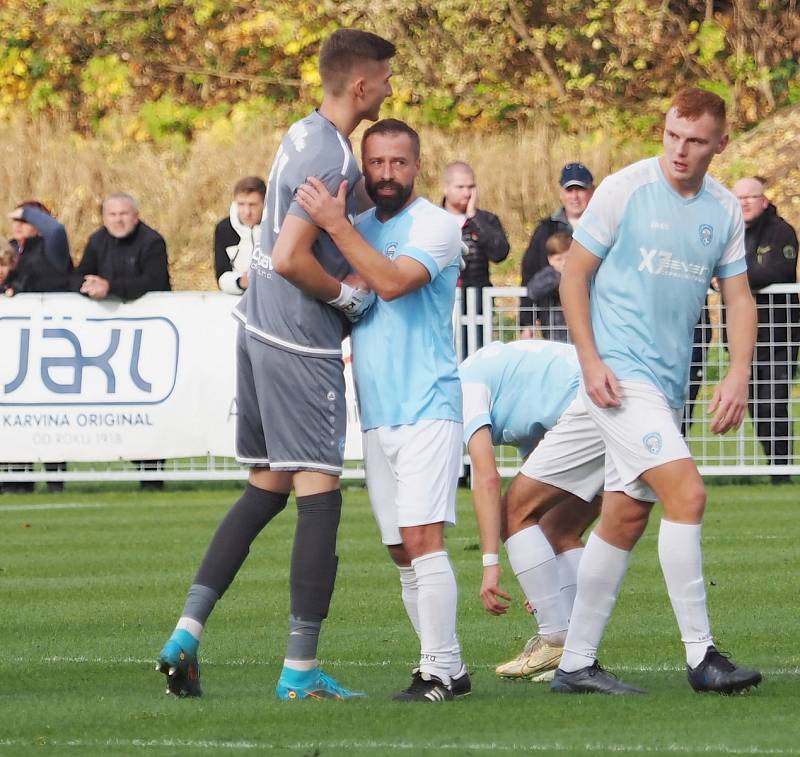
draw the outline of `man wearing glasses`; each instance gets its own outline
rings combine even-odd
[[[792,464],[792,427],[789,415],[789,402],[800,342],[800,303],[797,294],[757,294],[758,290],[773,284],[796,282],[798,239],[794,228],[778,215],[776,207],[764,195],[765,181],[759,177],[745,177],[736,182],[732,190],[741,206],[746,228],[745,241],[748,279],[756,301],[759,322],[753,376],[749,393],[749,408],[757,434],[769,463],[776,466]],[[789,483],[789,475],[775,474],[770,477],[773,484]]]

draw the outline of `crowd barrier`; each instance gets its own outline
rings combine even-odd
[[[95,302],[74,294],[19,295],[0,304],[0,481],[204,480],[245,478],[247,471],[234,461],[235,392],[234,355],[236,324],[230,312],[238,300],[222,293],[149,293],[135,302]],[[683,419],[689,443],[703,475],[800,474],[793,452],[797,436],[792,418],[792,380],[800,335],[797,328],[784,325],[799,322],[797,285],[775,285],[761,292],[758,305],[763,314],[762,339],[754,361],[752,413],[740,429],[720,437],[711,433],[706,410],[715,385],[728,366],[723,311],[717,294],[711,293],[696,335],[692,394]],[[477,290],[458,290],[454,318],[456,349],[461,358],[494,340],[509,341],[521,337],[519,300],[526,292],[522,287],[483,288],[479,307]],[[364,478],[357,413],[347,359],[348,423],[345,478]],[[513,475],[521,463],[513,447],[498,449],[498,464],[503,475]],[[166,459],[163,469],[141,470],[129,461]],[[67,462],[67,471],[47,470],[44,464]],[[765,456],[762,440],[771,452],[772,462]]]

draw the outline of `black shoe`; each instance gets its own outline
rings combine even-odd
[[[725,655],[719,652],[714,646],[710,646],[702,662],[696,668],[687,668],[689,683],[696,692],[707,692],[711,691],[726,694],[738,692],[758,685],[762,679],[761,672],[739,668]]]
[[[471,679],[465,665],[461,665],[463,666],[457,675],[451,677],[451,689],[454,697],[466,696],[471,693]]]
[[[621,682],[612,674],[604,670],[596,660],[593,665],[570,673],[557,669],[551,685],[551,691],[559,693],[599,693],[620,695],[625,694],[645,694],[645,691]]]
[[[168,650],[169,641],[161,654],[155,669],[166,676],[166,694],[178,697],[199,697],[203,694],[200,684],[199,667],[197,656],[180,650],[176,661],[173,655],[166,653],[174,650]]]
[[[417,669],[412,674],[412,682],[410,686],[393,697],[394,701],[406,701],[439,702],[453,700],[454,694],[451,688],[434,675],[423,673]]]

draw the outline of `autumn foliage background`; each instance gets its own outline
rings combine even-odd
[[[476,167],[483,205],[501,215],[512,242],[512,256],[494,280],[516,284],[518,263],[534,223],[555,206],[558,170],[568,160],[583,159],[598,178],[628,162],[657,150],[661,121],[671,93],[682,84],[699,84],[726,98],[737,141],[713,167],[725,182],[747,173],[764,174],[781,213],[800,225],[800,169],[796,158],[800,125],[800,17],[795,0],[703,1],[633,0],[436,0],[426,3],[381,0],[238,2],[227,0],[50,0],[4,0],[0,12],[0,207],[11,209],[19,201],[35,196],[50,206],[67,227],[76,259],[88,235],[99,223],[99,202],[105,193],[124,189],[140,198],[143,219],[166,235],[176,288],[213,288],[211,237],[214,223],[227,212],[232,183],[243,174],[266,174],[281,131],[295,118],[307,112],[321,97],[316,65],[320,41],[338,26],[359,26],[396,41],[394,95],[382,113],[404,118],[421,130],[423,139],[422,193],[437,197],[441,168],[452,159],[466,159]]]

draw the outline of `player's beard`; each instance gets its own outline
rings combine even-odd
[[[394,213],[403,207],[406,202],[411,195],[414,187],[413,182],[409,185],[403,185],[393,180],[379,181],[373,183],[365,179],[365,184],[367,193],[379,210],[386,212]],[[379,194],[379,189],[390,188],[395,189],[394,194],[388,195],[383,195]]]

